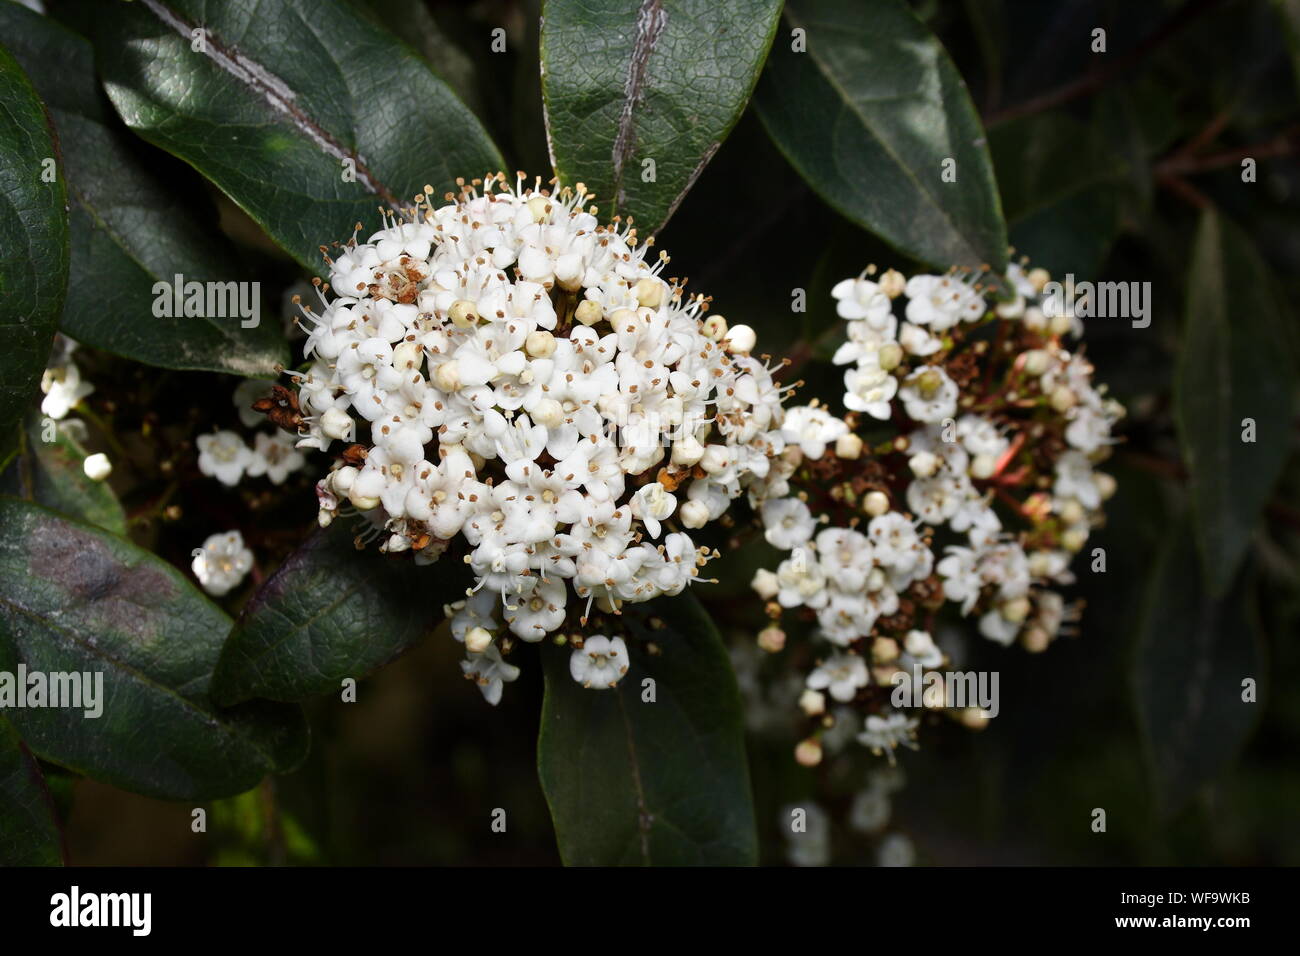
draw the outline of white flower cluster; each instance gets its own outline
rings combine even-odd
[[[415,550],[419,560],[433,560],[461,537],[477,584],[469,598],[453,607],[452,630],[472,656],[466,667],[492,701],[510,672],[482,657],[503,630],[524,641],[538,641],[564,624],[571,587],[586,616],[595,601],[606,612],[686,588],[708,556],[686,532],[720,518],[737,496],[785,490],[782,394],[765,363],[749,355],[756,342],[751,328],[706,315],[707,300],[659,277],[667,256],[650,265],[629,224],[601,225],[583,187],[550,193],[498,175],[463,187],[458,197],[437,209],[422,196],[406,219],[395,218],[363,244],[353,239],[329,264],[333,297],[318,315],[306,308],[308,369],[297,377],[303,422],[301,446],[327,449],[333,441],[361,441],[363,457],[339,462],[317,485],[323,525],[348,503],[384,532],[384,551]],[[593,687],[608,686],[606,669],[575,665],[574,678]]]
[[[943,600],[957,604],[963,616],[979,610],[979,632],[1004,646],[1019,638],[1030,650],[1042,650],[1057,635],[1067,614],[1063,597],[1048,586],[1071,583],[1070,560],[1083,547],[1115,482],[1092,467],[1107,454],[1112,428],[1124,409],[1091,384],[1092,365],[1060,344],[1061,335],[1082,331],[1072,317],[1045,318],[1041,294],[1048,276],[1012,266],[1006,278],[1013,295],[1000,302],[972,279],[954,274],[845,279],[833,288],[838,314],[848,322],[848,338],[833,361],[854,366],[844,374],[846,421],[838,424],[822,408],[788,408],[785,421],[819,419],[826,441],[803,443],[806,459],[821,459],[832,439],[839,459],[859,460],[866,445],[852,430],[860,418],[897,422],[898,433],[875,447],[874,472],[840,469],[847,480],[828,498],[815,480],[797,494],[764,502],[760,514],[768,543],[791,554],[773,571],[759,570],[752,585],[773,609],[805,607],[815,613],[818,634],[834,648],[808,675],[801,707],[810,717],[825,712],[825,693],[844,704],[873,683],[886,685],[898,668],[938,669],[946,660],[928,632],[915,624],[918,608],[936,611]],[[870,713],[858,740],[877,753],[912,744],[917,718],[888,709]],[[797,755],[808,764],[821,760],[815,741],[805,741]],[[760,646],[777,650],[785,641],[771,637],[775,625],[760,635]],[[999,505],[1029,529],[1005,529]],[[994,356],[982,328],[1007,345]]]

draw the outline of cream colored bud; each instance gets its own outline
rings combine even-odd
[[[873,641],[871,650],[873,662],[877,664],[888,664],[898,659],[900,651],[897,641],[893,638],[879,637]]]
[[[1048,321],[1041,308],[1037,306],[1030,306],[1025,311],[1022,318],[1023,325],[1032,331],[1041,333],[1046,330]]]
[[[927,478],[935,474],[940,464],[939,457],[928,451],[922,451],[909,458],[909,466],[914,475],[918,478]]]
[[[726,333],[728,327],[726,319],[721,315],[711,315],[702,322],[702,331],[705,336],[715,342],[722,340]]]
[[[1063,313],[1052,316],[1048,324],[1048,330],[1051,335],[1057,336],[1061,336],[1069,333],[1074,323],[1074,317]]]
[[[617,309],[609,317],[610,327],[616,332],[621,332],[630,328],[636,329],[639,321],[636,312],[630,309]]]
[[[863,448],[863,441],[859,436],[853,433],[848,433],[839,437],[836,442],[835,453],[838,458],[849,460],[856,460],[860,458]]]
[[[355,486],[348,493],[349,501],[360,511],[367,511],[375,508],[380,504],[380,499],[376,497],[371,497],[357,494]]]
[[[1068,386],[1060,385],[1053,390],[1049,398],[1052,408],[1059,412],[1064,412],[1077,405],[1077,397],[1073,391]]]
[[[112,465],[107,455],[103,453],[97,453],[89,456],[83,461],[83,471],[90,480],[96,482],[101,482],[107,479],[112,473]]]
[[[528,334],[525,344],[525,349],[530,356],[537,358],[549,358],[556,352],[556,340],[550,331],[538,329]]]
[[[1023,622],[1027,617],[1031,609],[1031,605],[1028,598],[1022,596],[1004,602],[999,608],[1001,616],[1009,622],[1018,624]]]
[[[1069,525],[1077,525],[1085,519],[1086,513],[1083,507],[1076,499],[1071,498],[1064,501],[1058,509],[1059,516],[1064,524]]]
[[[574,318],[583,325],[592,326],[601,320],[604,316],[603,309],[599,303],[591,299],[584,299],[576,308]]]
[[[1098,472],[1094,472],[1094,483],[1102,500],[1108,500],[1114,495],[1117,489],[1117,483],[1114,477],[1108,473]]]
[[[799,706],[806,716],[817,716],[825,712],[825,696],[821,692],[810,689],[805,689],[799,698]]]
[[[1032,269],[1025,277],[1036,293],[1041,293],[1050,280],[1050,275],[1046,269],[1040,267]]]
[[[987,479],[992,476],[997,466],[997,460],[991,454],[978,454],[972,459],[969,469],[970,476],[979,480]]]
[[[776,597],[780,588],[779,581],[775,573],[767,569],[759,569],[752,580],[751,587],[765,601]]]
[[[1072,553],[1076,553],[1081,550],[1086,544],[1088,536],[1088,532],[1086,528],[1078,527],[1068,529],[1062,536],[1061,541],[1064,548]]]
[[[458,299],[453,302],[448,311],[448,315],[453,325],[459,328],[470,328],[475,326],[479,320],[476,304],[472,301],[467,299]]]
[[[810,737],[798,744],[795,750],[795,759],[802,767],[816,767],[822,761],[823,751],[820,742]]]
[[[731,453],[726,446],[715,444],[709,444],[699,462],[700,467],[708,474],[717,474],[725,470],[731,464]]]
[[[329,482],[336,494],[347,495],[351,489],[359,472],[357,468],[350,466],[343,466],[331,473]]]
[[[1035,625],[1025,628],[1020,637],[1021,644],[1028,652],[1037,653],[1045,651],[1051,642],[1051,637],[1045,629]]]
[[[738,324],[729,328],[722,341],[724,345],[731,351],[738,354],[748,354],[756,345],[756,333],[749,325]]]
[[[681,508],[679,512],[682,525],[689,529],[695,529],[702,528],[709,521],[709,510],[703,502],[697,501],[687,501]]]
[[[339,440],[349,440],[354,428],[354,423],[351,417],[342,409],[335,407],[331,407],[321,414],[319,422],[323,434],[332,439]]]
[[[890,509],[889,497],[882,492],[874,489],[865,496],[864,505],[864,509],[866,513],[874,517],[887,513]]]
[[[891,268],[882,274],[878,282],[879,290],[892,300],[903,294],[906,286],[906,277],[900,272]]]
[[[531,417],[534,423],[542,425],[547,428],[557,428],[563,423],[564,417],[563,408],[557,400],[545,398],[540,400],[531,413]]]
[[[661,280],[653,277],[646,277],[638,280],[634,288],[634,295],[640,305],[652,309],[658,309],[664,300],[665,283]]]
[[[1032,377],[1040,377],[1051,367],[1051,355],[1044,349],[1034,349],[1024,352],[1022,367],[1026,374]]]
[[[416,369],[423,363],[423,349],[419,343],[410,341],[403,341],[393,349],[393,366],[397,369],[403,371],[410,371]]]
[[[700,462],[705,450],[702,444],[693,437],[688,435],[674,443],[671,456],[671,464],[681,467],[690,467]]]
[[[458,391],[460,387],[460,380],[458,363],[454,359],[440,364],[434,373],[433,379],[435,386],[444,392],[450,393]]]
[[[1004,319],[1015,319],[1020,317],[1023,313],[1026,306],[1026,302],[1022,296],[1017,295],[1014,299],[1008,302],[999,302],[995,307],[995,311],[998,317]]]
[[[903,348],[896,342],[887,342],[881,346],[877,353],[877,363],[882,370],[888,372],[898,367],[904,356]]]
[[[464,641],[466,649],[469,653],[479,654],[487,650],[493,639],[492,633],[479,625],[466,632]]]
[[[786,641],[786,633],[775,625],[770,625],[759,632],[757,640],[758,646],[767,653],[777,653],[784,648]]]
[[[534,222],[541,222],[549,218],[554,204],[550,197],[538,196],[534,196],[527,201],[527,206]]]

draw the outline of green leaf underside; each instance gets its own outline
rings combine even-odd
[[[123,539],[14,498],[0,498],[0,670],[16,673],[20,662],[32,673],[103,673],[103,713],[88,719],[82,709],[67,707],[16,708],[7,714],[34,754],[87,776],[150,796],[173,799],[209,798],[243,792],[272,770],[288,769],[305,755],[308,732],[299,709],[262,701],[222,713],[213,708],[207,695],[212,672],[231,620],[172,567]]]
[[[246,606],[224,648],[214,682],[216,698],[225,703],[256,697],[295,702],[338,689],[343,678],[361,679],[424,637],[442,617],[443,605],[464,597],[468,577],[463,568],[438,564],[417,567],[408,555],[393,556],[357,551],[346,521],[337,521],[328,529],[317,532],[283,564]]]
[[[59,134],[70,199],[71,274],[59,329],[82,343],[152,365],[171,368],[227,371],[250,376],[267,376],[288,357],[278,319],[264,320],[254,329],[241,328],[241,318],[228,306],[224,318],[217,315],[162,317],[154,315],[155,282],[173,283],[177,274],[198,282],[231,282],[245,279],[233,249],[217,228],[215,213],[206,222],[192,211],[198,190],[183,192],[143,166],[134,139],[122,129],[95,81],[93,49],[88,41],[50,19],[8,2],[0,5],[0,35],[32,77],[47,106]]]
[[[1170,816],[1183,807],[1199,788],[1215,779],[1242,748],[1264,704],[1260,696],[1254,704],[1242,700],[1244,677],[1261,681],[1263,665],[1260,636],[1248,602],[1248,589],[1242,582],[1222,601],[1211,600],[1205,591],[1190,530],[1184,520],[1170,538],[1150,584],[1138,642],[1135,689],[1150,768],[1161,810]]]
[[[41,415],[33,414],[26,421],[23,450],[0,475],[0,494],[24,498],[63,514],[103,528],[115,534],[125,535],[127,524],[125,512],[107,482],[96,482],[86,476],[84,469],[87,451],[59,425],[55,427],[53,441],[43,441],[44,428]]]
[[[460,177],[471,178],[502,168],[502,157],[478,121],[414,51],[343,0],[238,0],[216,5],[197,0],[139,0],[103,18],[96,40],[106,87],[123,121],[146,139],[187,161],[222,189],[299,262],[313,270],[321,263],[319,247],[350,236],[356,223],[375,223],[376,206],[403,207],[428,183],[439,197]],[[206,52],[192,51],[192,30],[204,27]],[[344,179],[346,169],[355,169],[355,182]]]
[[[630,669],[615,689],[595,691],[579,686],[569,674],[570,648],[543,647],[545,690],[538,755],[540,779],[551,811],[562,858],[568,865],[754,865],[757,861],[757,842],[738,691],[727,654],[709,617],[693,596],[685,594],[625,610],[622,620],[629,632]],[[653,678],[656,700],[644,703],[642,681]],[[652,615],[667,624],[662,630],[647,627]],[[645,641],[652,640],[660,653],[649,654]]]
[[[937,39],[902,0],[790,0],[784,11],[790,28],[806,30],[807,51],[795,52],[786,38],[775,44],[754,99],[760,116],[775,143],[813,189],[836,210],[906,254],[938,267],[988,265],[999,274],[1007,264],[1007,234],[984,132],[963,80]],[[943,182],[944,161],[955,160],[956,182]]]
[[[57,149],[42,102],[18,63],[8,51],[0,47],[0,338],[5,344],[0,356],[0,462],[15,448],[16,427],[23,412],[36,395],[63,302],[68,278],[68,230],[65,187],[61,175],[52,182],[42,181],[49,162],[57,158]]]
[[[54,866],[63,863],[61,837],[55,817],[52,802],[37,762],[24,747],[18,733],[4,717],[0,715],[0,866]]]
[[[606,215],[633,215],[640,235],[652,235],[666,223],[739,118],[755,86],[779,20],[780,0],[734,0],[721,4],[705,0],[547,0],[541,34],[542,81],[549,144],[558,177],[565,184],[585,183]],[[654,160],[654,180],[644,181],[645,160]]]
[[[1247,237],[1228,221],[1209,210],[1202,215],[1189,268],[1185,325],[1173,390],[1179,438],[1190,479],[1195,534],[1210,592],[1219,597],[1227,592],[1284,465],[1289,447],[1293,398],[1290,362],[1282,343],[1280,308],[1266,268]],[[1256,441],[1243,442],[1243,420],[1255,420]]]

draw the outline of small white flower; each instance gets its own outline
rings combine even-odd
[[[573,650],[570,660],[570,671],[574,680],[586,688],[599,690],[613,688],[628,671],[628,656],[625,642],[620,637],[608,638],[603,635],[593,635],[585,638],[582,647]]]
[[[891,316],[892,306],[890,299],[876,282],[862,278],[843,280],[836,284],[831,291],[832,297],[837,300],[837,314],[842,318],[849,320],[862,320],[874,329],[883,329]]]
[[[787,441],[800,447],[806,457],[819,460],[825,453],[827,444],[835,441],[849,430],[843,421],[830,415],[824,408],[811,406],[797,406],[786,410],[782,434]]]
[[[247,475],[255,477],[265,474],[274,485],[282,484],[292,472],[302,467],[306,458],[297,450],[294,438],[283,431],[277,431],[270,433],[258,433],[246,466]]]
[[[206,592],[214,596],[223,596],[239,584],[252,568],[254,556],[251,550],[247,548],[239,531],[233,530],[228,532],[215,534],[207,538],[201,550],[194,556],[191,567],[195,575]]]
[[[864,730],[857,735],[858,741],[876,754],[887,752],[892,760],[892,752],[901,744],[916,749],[915,733],[919,723],[919,719],[896,712],[891,712],[886,716],[870,715],[866,718]]]
[[[233,431],[223,430],[211,434],[199,435],[196,441],[200,452],[198,462],[199,471],[206,476],[214,477],[227,486],[236,486],[251,462],[253,455],[240,436]]]
[[[94,387],[89,383],[82,380],[78,367],[69,359],[64,363],[46,369],[42,377],[41,388],[45,396],[41,404],[41,410],[43,414],[57,420],[64,418],[82,399],[93,393]]]
[[[939,422],[955,413],[959,391],[956,383],[951,380],[943,369],[937,366],[927,366],[911,374],[899,389],[898,394],[909,417],[923,423]]]
[[[461,662],[461,668],[466,678],[474,681],[478,686],[484,698],[490,705],[495,706],[500,702],[503,692],[504,684],[516,680],[520,673],[519,668],[504,661],[497,646],[491,643],[482,654],[472,654],[465,660]]]
[[[764,503],[761,514],[765,530],[765,538],[770,544],[782,550],[790,550],[808,542],[812,537],[816,527],[816,522],[806,504],[800,498],[792,498],[773,499]]]
[[[809,675],[806,681],[807,687],[813,690],[828,690],[832,698],[843,703],[851,701],[855,696],[859,688],[864,687],[869,683],[869,672],[865,661],[859,654],[835,653],[815,668]]]

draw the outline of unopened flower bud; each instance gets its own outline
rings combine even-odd
[[[1030,306],[1025,311],[1022,318],[1022,322],[1029,330],[1040,333],[1046,330],[1048,321],[1041,308],[1037,306]]]
[[[672,464],[682,467],[690,467],[698,463],[704,455],[705,450],[702,444],[693,437],[688,435],[674,443],[671,455]]]
[[[464,641],[466,649],[469,653],[483,653],[493,641],[493,634],[484,628],[476,626],[466,632]]]
[[[863,441],[859,436],[853,433],[847,433],[837,439],[835,447],[835,453],[838,458],[849,460],[857,460],[861,455],[863,448]]]
[[[969,469],[970,476],[980,481],[991,477],[996,469],[997,461],[995,457],[989,454],[978,454],[972,459]]]
[[[584,326],[591,326],[603,319],[603,309],[599,303],[591,299],[584,299],[577,307],[573,317]]]
[[[727,329],[727,323],[725,318],[721,315],[711,315],[702,322],[702,331],[704,335],[715,342],[720,341],[725,336]]]
[[[904,292],[906,285],[906,277],[900,272],[891,268],[882,274],[877,285],[881,292],[891,299],[896,298]]]
[[[804,714],[811,717],[821,715],[825,710],[825,696],[821,692],[805,688],[799,700],[799,705]]]
[[[878,664],[885,664],[893,662],[899,657],[900,651],[897,641],[893,638],[879,637],[872,642],[871,652],[873,661]]]
[[[890,509],[889,497],[882,492],[877,490],[873,490],[866,495],[864,501],[864,511],[868,514],[874,517],[887,513]]]
[[[556,340],[550,331],[539,329],[528,334],[525,344],[525,349],[530,356],[537,358],[549,358],[556,352]]]
[[[1094,483],[1102,500],[1108,500],[1114,495],[1117,489],[1117,484],[1115,479],[1112,475],[1102,472],[1096,472],[1094,475]]]
[[[709,520],[709,508],[701,501],[688,501],[681,508],[679,514],[683,526],[689,529],[697,529],[703,527]]]
[[[779,591],[779,582],[776,574],[768,569],[759,569],[755,574],[751,584],[754,591],[764,600],[775,598]]]
[[[658,309],[663,302],[665,284],[661,279],[650,277],[639,279],[634,288],[634,295],[641,306],[652,309]]]
[[[1065,412],[1074,406],[1077,402],[1077,397],[1072,389],[1064,385],[1060,385],[1053,390],[1049,398],[1049,401],[1053,409],[1059,412]]]
[[[435,386],[441,390],[449,393],[458,391],[460,387],[460,379],[458,363],[454,359],[440,364],[434,374],[433,379]]]
[[[881,346],[877,353],[877,363],[882,370],[887,372],[897,368],[903,358],[903,349],[897,342],[887,342]]]
[[[558,401],[548,398],[544,398],[538,402],[531,414],[532,419],[536,424],[544,425],[547,429],[560,427],[564,420],[564,410]]]
[[[759,632],[757,640],[758,646],[763,650],[769,653],[777,653],[784,648],[786,640],[786,633],[775,625],[770,625]]]
[[[453,325],[459,328],[472,328],[479,322],[479,316],[476,305],[473,301],[465,299],[459,299],[454,301],[448,311],[448,315]]]
[[[756,345],[756,333],[749,325],[739,324],[729,328],[723,339],[723,343],[730,351],[740,354],[748,354]]]
[[[1058,336],[1067,334],[1073,326],[1074,320],[1072,316],[1068,314],[1063,313],[1052,316],[1048,324],[1048,330],[1051,335]]]
[[[932,476],[938,469],[940,462],[937,456],[927,451],[922,451],[911,457],[909,461],[909,466],[914,475],[918,478],[926,478]]]
[[[553,206],[553,202],[549,197],[539,196],[534,196],[527,201],[527,207],[534,223],[545,221],[550,216]]]
[[[1025,352],[1022,366],[1026,374],[1032,377],[1040,377],[1047,371],[1051,363],[1051,355],[1044,349],[1033,349]]]
[[[1028,652],[1039,653],[1046,650],[1052,640],[1046,629],[1032,624],[1021,633],[1020,640],[1022,645]]]
[[[823,751],[820,742],[810,737],[798,744],[795,750],[795,759],[802,767],[816,767],[822,761]]]
[[[1032,269],[1027,275],[1026,279],[1035,292],[1041,294],[1044,288],[1050,280],[1050,275],[1046,269],[1040,267]]]
[[[97,453],[89,456],[83,461],[83,469],[86,476],[91,480],[97,482],[103,481],[109,477],[112,471],[112,464],[105,453]]]
[[[1063,523],[1070,526],[1078,524],[1085,519],[1086,513],[1083,507],[1076,499],[1070,498],[1061,503],[1058,509],[1058,513]]]
[[[1004,602],[1000,608],[1001,616],[1010,623],[1022,623],[1028,615],[1031,608],[1029,600],[1022,596]]]
[[[1062,536],[1061,543],[1070,552],[1075,553],[1081,550],[1085,546],[1088,536],[1088,532],[1086,528],[1078,527],[1068,529]]]
[[[725,470],[731,464],[731,454],[726,446],[715,444],[709,444],[699,462],[701,468],[708,474],[717,474]]]

